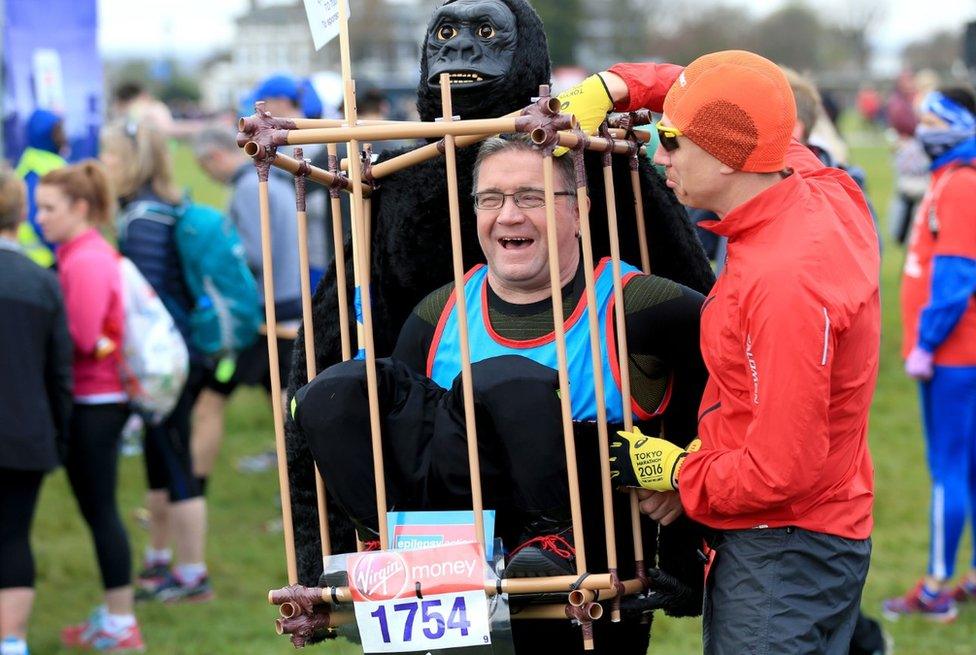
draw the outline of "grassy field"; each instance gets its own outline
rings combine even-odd
[[[271,623],[277,612],[266,603],[266,590],[286,581],[281,533],[277,529],[277,483],[275,473],[243,474],[234,469],[238,458],[267,448],[272,438],[270,408],[263,393],[243,389],[235,395],[228,411],[227,438],[210,486],[210,535],[208,560],[219,599],[200,606],[140,606],[137,611],[150,651],[161,655],[260,654],[293,652],[286,638],[276,636]],[[928,482],[914,385],[904,377],[898,352],[900,333],[897,285],[903,252],[888,245],[884,253],[883,274],[884,323],[881,370],[871,421],[871,444],[876,470],[877,496],[873,559],[863,604],[869,614],[878,615],[882,598],[901,593],[921,576],[926,561]],[[92,545],[61,471],[46,480],[35,522],[33,539],[38,567],[38,595],[29,641],[36,655],[59,653],[58,630],[65,624],[82,619],[100,597]],[[884,626],[894,638],[898,655],[976,654],[976,607],[964,607],[956,624],[941,627],[913,618]],[[868,171],[871,197],[884,215],[892,187],[886,146],[878,133],[851,134],[852,159]],[[140,556],[147,536],[134,517],[134,510],[141,506],[145,483],[140,457],[123,460],[120,500],[132,537],[134,556]],[[672,620],[661,616],[655,622],[651,653],[700,653],[699,620]],[[205,180],[184,148],[175,152],[181,180],[192,187],[196,199],[222,206],[226,192]],[[964,571],[971,548],[968,536],[960,552],[959,567]],[[315,647],[323,653],[354,652],[347,646],[333,645]]]

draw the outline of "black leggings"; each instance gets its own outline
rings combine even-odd
[[[105,404],[91,405],[75,403],[69,431],[68,450],[65,466],[71,486],[81,512],[91,531],[104,587],[110,590],[131,584],[131,559],[129,541],[117,507],[116,494],[120,435],[129,413],[126,404]]]
[[[0,468],[0,589],[27,587],[32,589],[35,578],[35,568],[29,540],[30,525],[33,517],[44,472],[36,471],[25,471]]]
[[[201,366],[191,365],[188,379],[175,408],[165,420],[156,425],[146,427],[144,459],[149,489],[155,491],[167,490],[170,502],[178,502],[203,496],[200,481],[193,474],[191,446],[191,417],[193,408],[209,372]]]

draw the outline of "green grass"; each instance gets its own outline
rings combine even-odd
[[[287,640],[274,634],[272,622],[277,612],[265,602],[267,590],[286,581],[281,533],[268,529],[278,516],[276,475],[272,472],[244,476],[233,468],[238,457],[265,449],[272,439],[270,407],[263,393],[244,389],[234,396],[228,413],[227,434],[218,466],[211,479],[208,557],[218,598],[214,603],[197,606],[140,606],[137,611],[151,652],[166,655],[261,654],[294,652]],[[881,369],[871,420],[871,446],[875,464],[877,489],[873,560],[863,603],[868,613],[877,616],[882,598],[903,592],[922,575],[926,563],[928,480],[914,384],[903,376],[899,354],[900,324],[897,289],[903,252],[887,244],[884,255],[882,280],[884,321]],[[38,596],[29,637],[34,654],[59,654],[58,629],[80,619],[99,601],[100,592],[91,542],[68,489],[63,471],[49,476],[42,491],[33,537],[38,568]],[[976,607],[964,607],[955,625],[939,626],[912,618],[884,625],[894,638],[898,655],[976,652]],[[888,151],[879,134],[862,130],[852,138],[852,160],[868,170],[871,196],[880,212],[886,212],[892,186]],[[700,621],[656,617],[651,652],[681,654],[701,652]],[[124,459],[121,470],[120,501],[132,538],[134,558],[142,554],[147,533],[133,521],[133,510],[142,504],[144,480],[140,458]],[[177,147],[174,154],[182,182],[192,188],[196,200],[223,207],[227,192],[205,179],[185,147]],[[355,652],[347,645],[316,646],[318,652],[345,653]],[[968,536],[960,551],[959,568],[965,570],[971,550]]]

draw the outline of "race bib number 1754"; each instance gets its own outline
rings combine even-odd
[[[350,589],[364,653],[394,653],[483,646],[491,644],[488,606],[484,588],[484,556],[480,545],[472,543],[457,544],[412,551],[382,551],[358,553],[349,557],[348,566]]]
[[[487,602],[483,589],[409,599],[358,602],[354,604],[364,653],[383,653],[417,651],[484,645],[490,644]]]

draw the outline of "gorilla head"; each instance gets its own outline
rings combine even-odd
[[[538,92],[539,84],[549,84],[550,66],[547,41],[540,18],[526,0],[447,0],[433,15],[427,28],[422,59],[417,107],[422,120],[429,121],[442,115],[439,77],[443,72],[451,75],[452,99],[454,113],[465,119],[498,117],[524,107]]]

